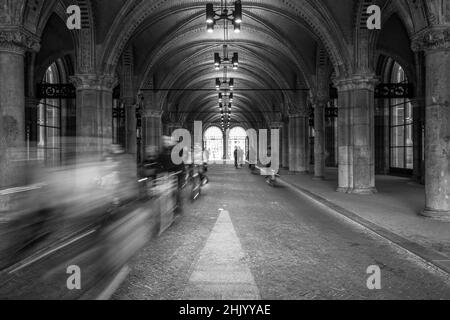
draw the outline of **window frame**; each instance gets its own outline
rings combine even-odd
[[[389,167],[391,173],[395,173],[409,175],[413,174],[414,164],[414,153],[413,130],[413,120],[412,105],[410,99],[405,98],[391,99],[388,100],[389,110]],[[390,78],[393,83],[407,83],[408,81],[404,68],[397,62],[393,62],[390,72]],[[402,106],[403,111],[402,124],[394,124],[394,109],[400,106]],[[394,136],[394,130],[398,129],[402,127],[403,139],[402,144],[394,145],[393,140]],[[394,159],[394,151],[401,149],[403,150],[402,156],[403,166],[396,166],[393,161]],[[411,144],[408,146],[408,131],[411,139]],[[412,155],[412,160],[408,163],[409,155]],[[411,163],[411,167],[407,166]]]

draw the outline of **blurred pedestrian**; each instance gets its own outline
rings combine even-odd
[[[238,150],[238,165],[241,169],[243,167],[244,159],[244,151],[239,145]]]

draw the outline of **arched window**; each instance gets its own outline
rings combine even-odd
[[[247,134],[244,128],[240,127],[234,127],[229,131],[228,138],[228,159],[234,159],[234,153],[235,147],[239,147],[240,148],[245,152],[244,157],[247,153]]]
[[[390,163],[391,171],[395,171],[396,169],[409,170],[413,170],[413,109],[410,100],[405,98],[399,99],[390,99]],[[396,62],[392,65],[391,78],[391,82],[396,83],[407,83],[408,81],[404,69]]]
[[[60,164],[62,155],[61,136],[61,110],[62,104],[61,99],[41,99],[37,109],[37,156],[38,160],[43,161],[50,166],[54,166]],[[43,83],[53,84],[57,84],[61,82],[61,75],[56,63],[52,63],[47,69],[43,78]]]
[[[223,159],[224,148],[223,139],[223,134],[222,130],[217,127],[211,127],[206,130],[204,137],[205,145],[205,150],[207,150],[209,154],[209,160],[213,162],[216,161],[222,161]]]

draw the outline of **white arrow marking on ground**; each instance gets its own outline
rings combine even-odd
[[[189,280],[189,284],[185,290],[183,299],[190,300],[260,300],[260,295],[253,276],[248,266],[245,261],[245,255],[229,215],[228,211],[222,211],[202,251]]]

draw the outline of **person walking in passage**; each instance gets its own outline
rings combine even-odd
[[[244,161],[244,151],[239,145],[238,150],[238,165],[241,169],[243,167]]]
[[[239,153],[238,148],[239,147],[235,146],[234,155],[234,160],[235,168],[238,169],[238,159]]]

